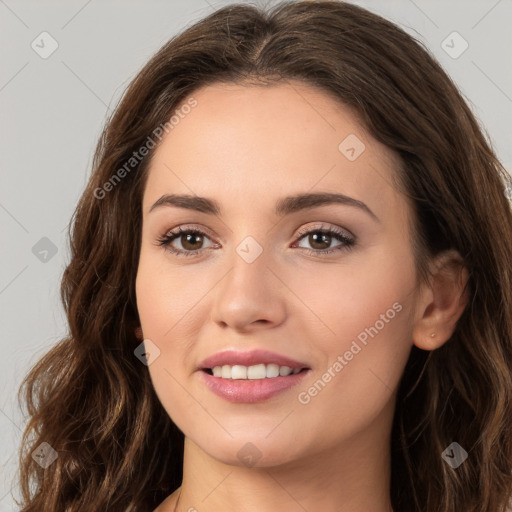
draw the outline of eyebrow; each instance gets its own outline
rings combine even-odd
[[[276,202],[274,213],[278,216],[282,216],[304,210],[330,204],[340,204],[357,208],[366,213],[376,221],[381,222],[370,208],[362,201],[341,194],[333,193],[305,193],[281,198]],[[214,215],[221,215],[221,208],[218,202],[209,198],[192,195],[165,194],[158,199],[151,207],[148,213],[161,207],[170,206],[194,210],[203,213]]]

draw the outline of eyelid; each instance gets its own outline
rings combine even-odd
[[[339,226],[331,222],[319,221],[310,221],[296,231],[297,232],[296,236],[298,237],[314,229],[324,229],[326,230],[331,229],[343,231],[348,236],[355,239],[356,237],[350,230],[345,227]],[[178,224],[172,228],[168,228],[164,233],[167,235],[180,228],[183,232],[188,229],[202,231],[211,238],[215,238],[224,243],[221,236],[216,235],[208,228],[200,224],[191,223],[191,224],[186,223],[184,224]]]
[[[339,231],[348,237],[356,240],[357,238],[351,231],[344,227],[322,221],[312,221],[301,227],[296,233],[295,238],[299,238],[304,235],[315,229],[322,230],[330,230]],[[213,238],[218,240],[223,243],[222,237],[213,234],[211,230],[202,225],[194,224],[187,224],[179,224],[174,227],[170,228],[165,231],[165,236],[170,236],[175,231],[179,229],[182,231],[191,230],[195,230],[203,232],[211,239]]]
[[[333,224],[322,222],[318,225],[313,222],[314,226],[307,225],[299,229],[297,233],[297,237],[300,237],[311,232],[311,231],[316,230],[323,231],[321,230],[339,232],[339,234],[342,234],[351,239],[356,240],[356,236],[352,232],[346,228],[338,226]]]
[[[164,235],[158,237],[156,244],[175,256],[179,258],[184,257],[192,257],[203,254],[207,250],[220,244],[213,242],[214,237],[210,236],[210,230],[203,227],[197,227],[197,225],[182,224],[166,231]],[[335,225],[326,225],[322,221],[321,225],[306,226],[302,227],[294,237],[294,242],[291,247],[296,248],[306,236],[312,233],[323,233],[336,239],[341,242],[340,245],[325,249],[310,249],[306,247],[299,247],[303,253],[312,255],[320,258],[349,251],[357,244],[357,238],[350,231]],[[180,239],[181,235],[187,233],[192,233],[208,237],[212,242],[212,246],[191,250],[177,249],[172,246],[172,242]]]
[[[165,231],[165,235],[170,235],[174,232],[178,230],[182,231],[195,230],[200,231],[207,235],[210,238],[220,238],[213,234],[211,230],[202,225],[194,224],[189,224],[179,224]]]

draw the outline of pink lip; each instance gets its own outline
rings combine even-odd
[[[308,369],[300,372],[294,375],[274,377],[257,380],[233,379],[225,379],[221,377],[215,377],[203,371],[198,372],[208,388],[214,393],[223,398],[229,401],[237,403],[253,403],[265,401],[278,394],[298,384],[312,370]]]
[[[258,364],[276,364],[280,366],[287,366],[293,369],[309,368],[307,364],[296,361],[289,358],[273,352],[259,349],[259,350],[246,351],[244,352],[229,350],[217,353],[207,358],[200,364],[198,369],[210,369],[216,366],[231,365],[229,366],[237,365],[250,366]]]

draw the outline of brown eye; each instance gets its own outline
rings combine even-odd
[[[320,256],[349,249],[355,245],[355,238],[353,238],[343,232],[333,228],[324,228],[324,226],[307,230],[303,230],[300,234],[299,243],[306,241],[312,249],[298,245],[309,253]],[[338,240],[340,243],[331,248],[332,242]]]
[[[322,232],[316,232],[309,235],[307,240],[314,249],[323,250],[329,248],[332,238],[330,235]]]
[[[192,250],[201,249],[200,245],[203,241],[203,236],[199,234],[194,233],[190,234],[182,234],[177,238],[182,242],[182,247],[187,250]]]
[[[169,232],[158,239],[158,245],[162,246],[171,253],[188,256],[198,254],[204,248],[203,246],[205,239],[209,239],[208,235],[197,229],[187,229],[180,226],[177,230]],[[180,247],[176,247],[174,244],[175,241],[179,242]]]

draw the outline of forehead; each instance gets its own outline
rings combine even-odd
[[[271,209],[275,198],[301,192],[327,192],[340,193],[362,200],[378,215],[400,200],[391,180],[399,165],[398,158],[393,152],[370,136],[352,111],[330,95],[311,86],[298,82],[287,82],[269,86],[251,86],[231,84],[215,84],[199,89],[190,96],[196,100],[196,105],[183,114],[164,137],[156,150],[151,163],[144,196],[144,212],[163,194],[176,193],[215,197],[222,204],[242,208],[252,205],[261,209],[266,202]]]

